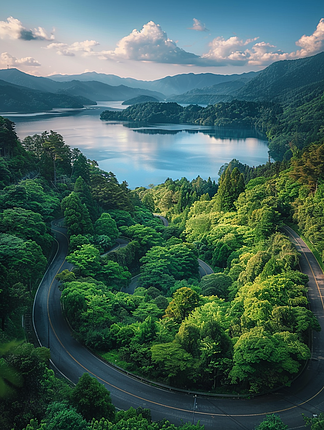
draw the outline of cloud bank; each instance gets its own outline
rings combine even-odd
[[[35,28],[34,30],[25,28],[19,20],[12,17],[8,17],[6,21],[0,21],[0,39],[8,38],[13,39],[18,39],[27,41],[36,40],[44,40],[48,41],[50,40],[54,40],[54,36],[52,33],[49,37],[42,27]]]
[[[49,36],[41,26],[32,30],[25,28],[19,20],[10,16],[6,21],[0,21],[0,39],[10,38],[16,40],[31,41],[40,40],[49,42],[45,49],[54,51],[59,55],[67,57],[73,57],[80,55],[84,57],[91,56],[103,60],[110,60],[118,62],[129,61],[148,62],[164,64],[187,65],[205,67],[228,66],[243,66],[247,65],[264,67],[276,61],[297,59],[313,55],[324,50],[324,17],[320,20],[314,32],[310,35],[304,35],[295,42],[296,50],[292,52],[283,52],[275,46],[265,41],[260,41],[258,37],[247,39],[242,39],[237,36],[226,38],[219,36],[210,41],[205,53],[200,56],[180,48],[175,41],[169,38],[166,32],[162,30],[161,26],[152,21],[144,25],[141,30],[134,29],[130,34],[120,39],[114,50],[98,50],[99,41],[87,40],[70,44],[54,41],[54,34]],[[4,51],[1,55],[1,63],[12,66],[40,66],[39,62],[32,57],[17,58]],[[207,31],[207,27],[194,17],[193,25],[190,29],[196,31]]]
[[[38,67],[42,65],[32,57],[26,57],[18,59],[7,52],[5,52],[1,54],[0,59],[1,63],[3,63],[11,67],[27,66]]]
[[[301,49],[288,53],[283,52],[279,50],[272,44],[262,41],[257,41],[259,37],[243,40],[236,36],[231,37],[227,39],[223,37],[216,37],[209,44],[209,51],[200,56],[186,51],[177,46],[173,40],[169,39],[166,33],[162,30],[161,26],[151,21],[144,25],[141,31],[133,30],[131,34],[121,39],[113,51],[102,51],[96,54],[102,59],[145,61],[160,63],[184,64],[209,67],[213,66],[242,65],[251,65],[266,66],[275,61],[301,58],[321,52],[324,48],[324,18],[322,18],[313,34],[309,36],[303,35],[296,43]],[[192,29],[198,31],[206,31],[206,26],[195,18]]]
[[[219,37],[215,39],[209,44],[210,48],[209,52],[201,56],[201,60],[206,62],[206,65],[243,65],[247,64],[252,65],[266,66],[276,61],[297,59],[313,55],[324,50],[324,19],[322,18],[313,34],[309,36],[303,35],[296,43],[301,49],[288,53],[278,50],[275,46],[265,42],[261,42],[253,43],[259,38],[249,39],[244,41],[234,37],[227,39]],[[241,48],[246,46],[246,50]]]

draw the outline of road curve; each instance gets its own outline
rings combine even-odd
[[[200,422],[205,425],[205,429],[225,429],[229,430],[244,429],[252,430],[268,413],[278,413],[290,429],[304,428],[303,412],[307,417],[324,410],[324,290],[323,274],[315,258],[303,241],[290,229],[285,229],[301,254],[300,262],[301,270],[309,276],[309,299],[311,308],[319,320],[322,331],[314,335],[312,357],[303,373],[289,388],[285,388],[275,393],[250,399],[234,399],[210,397],[199,395],[195,402],[193,394],[167,390],[148,385],[123,373],[104,363],[73,338],[70,330],[62,315],[59,300],[60,296],[55,275],[64,269],[72,267],[65,261],[68,243],[64,228],[53,226],[57,244],[57,252],[43,279],[35,297],[33,316],[34,327],[40,344],[50,348],[52,363],[62,374],[75,383],[85,371],[96,377],[110,391],[113,402],[117,408],[127,409],[131,406],[150,408],[154,420],[165,418],[176,424],[183,422]]]

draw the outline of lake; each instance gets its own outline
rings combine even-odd
[[[204,179],[210,178],[217,181],[219,168],[225,163],[229,162],[234,158],[250,166],[255,166],[266,163],[268,159],[268,152],[267,141],[261,137],[254,130],[240,130],[218,129],[211,127],[171,124],[164,124],[153,126],[141,127],[101,121],[99,117],[101,112],[108,107],[117,108],[126,108],[119,102],[100,102],[100,106],[95,106],[80,110],[63,110],[50,113],[44,112],[37,114],[2,114],[16,123],[16,130],[18,137],[22,140],[27,136],[53,130],[62,135],[66,144],[72,148],[76,147],[80,149],[87,158],[97,161],[100,168],[106,171],[112,171],[116,176],[119,182],[126,180],[131,189],[140,186],[156,185],[165,181],[168,177],[175,180],[185,177],[190,181],[199,175]]]

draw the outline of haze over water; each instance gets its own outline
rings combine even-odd
[[[209,178],[217,180],[219,168],[225,163],[229,162],[234,158],[245,164],[255,166],[266,163],[268,159],[268,149],[266,140],[255,137],[254,131],[238,130],[221,130],[215,131],[215,128],[198,126],[166,124],[156,126],[131,128],[119,123],[109,123],[99,120],[99,114],[104,109],[99,107],[82,111],[76,114],[64,116],[51,115],[23,116],[5,115],[16,123],[16,133],[21,140],[28,135],[39,134],[46,130],[53,130],[62,135],[66,144],[73,148],[78,147],[86,157],[97,161],[100,168],[106,171],[111,171],[116,175],[119,182],[126,180],[131,189],[140,186],[156,185],[165,181],[168,177],[175,180],[185,177],[190,181],[200,175],[204,180]],[[117,102],[108,104],[112,106],[118,106]]]

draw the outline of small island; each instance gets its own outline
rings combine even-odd
[[[124,105],[128,105],[126,106],[132,105],[144,103],[149,102],[158,102],[160,101],[156,98],[151,96],[145,95],[140,95],[133,98],[126,100],[121,104]]]

